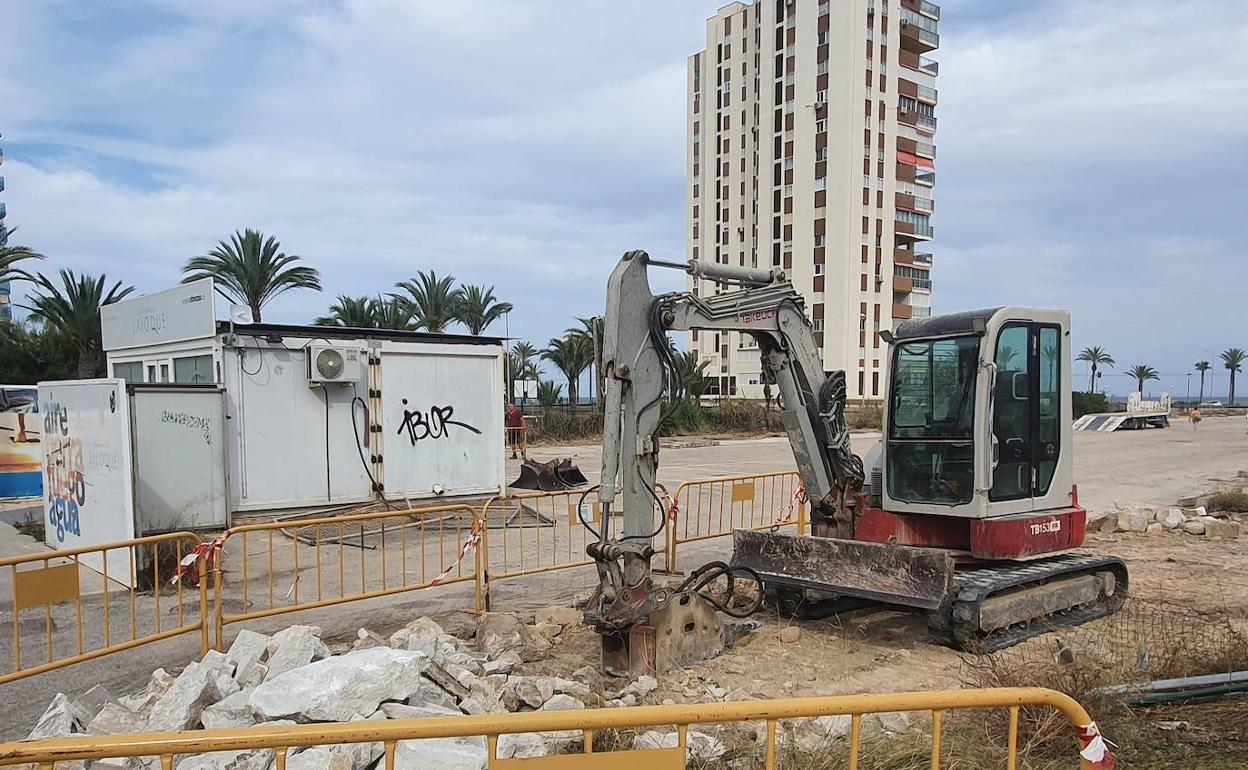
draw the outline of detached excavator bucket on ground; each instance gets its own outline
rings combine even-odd
[[[579,468],[568,458],[557,458],[546,463],[527,459],[522,462],[519,477],[508,486],[516,488],[545,491],[556,491],[570,489],[586,484],[587,480]]]

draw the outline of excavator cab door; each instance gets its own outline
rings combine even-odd
[[[1011,321],[1001,327],[995,341],[992,410],[993,464],[989,503],[1040,499],[1048,493],[1061,453],[1060,406],[1060,376],[1062,337],[1060,326],[1048,324]]]

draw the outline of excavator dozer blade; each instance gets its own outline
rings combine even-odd
[[[954,563],[948,553],[940,550],[846,540],[737,529],[734,533],[732,565],[748,567],[759,573],[765,584],[813,589],[835,595],[861,598],[891,604],[926,609],[937,609],[946,599],[953,579]]]

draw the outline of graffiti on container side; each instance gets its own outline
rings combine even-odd
[[[407,409],[408,399],[402,399],[404,419],[397,433],[408,437],[413,446],[423,439],[438,439],[447,437],[451,426],[460,427],[480,436],[481,430],[466,423],[452,419],[455,407],[448,405],[430,407],[427,414],[418,410]]]
[[[202,431],[206,444],[211,445],[210,423],[207,417],[193,415],[182,412],[172,412],[168,410],[162,410],[159,422],[175,425],[183,426]]]

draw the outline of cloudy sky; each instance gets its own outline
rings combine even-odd
[[[21,226],[19,240],[51,256],[49,267],[110,274],[151,292],[178,281],[180,265],[241,226],[263,228],[324,272],[325,294],[288,294],[266,309],[266,320],[302,322],[323,311],[334,294],[377,293],[425,268],[489,285],[515,305],[508,331],[539,343],[601,307],[605,277],[622,251],[638,247],[667,258],[683,255],[685,57],[698,48],[716,1],[498,0],[242,0],[88,3],[51,0],[9,0],[0,29],[0,115],[9,224]],[[942,4],[939,157],[934,275],[936,312],[1007,303],[1071,308],[1077,347],[1098,343],[1113,352],[1120,366],[1151,363],[1182,396],[1194,361],[1248,342],[1242,307],[1248,276],[1240,269],[1248,230],[1243,193],[1248,167],[1248,15],[1213,0],[1131,2],[949,0]],[[1125,377],[1111,374],[1104,383],[1118,393],[1130,389]]]

